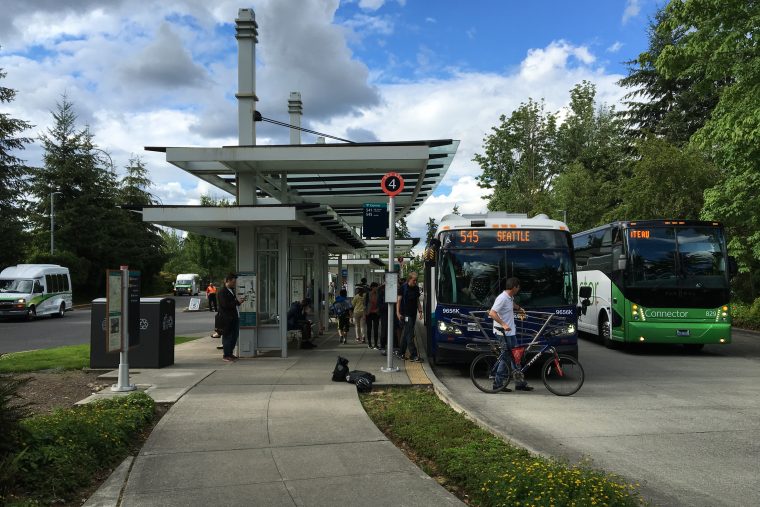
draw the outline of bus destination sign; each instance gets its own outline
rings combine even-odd
[[[568,242],[566,231],[552,230],[518,229],[493,229],[465,229],[448,232],[450,240],[461,247],[478,248],[535,248],[539,247],[546,248],[567,248]]]
[[[631,229],[629,232],[629,236],[630,238],[641,239],[649,239],[650,237],[650,231],[648,230],[643,230]]]

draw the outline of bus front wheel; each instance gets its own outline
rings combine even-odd
[[[608,319],[606,315],[601,315],[599,321],[599,334],[601,337],[604,345],[609,349],[615,349],[619,348],[618,343],[611,339],[611,331]]]

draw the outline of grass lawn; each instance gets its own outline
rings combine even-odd
[[[558,460],[536,456],[487,432],[437,398],[433,390],[414,388],[389,388],[360,396],[367,412],[378,427],[425,471],[471,505],[494,506],[640,506],[643,502],[635,488],[620,478],[591,468],[585,464],[572,465]]]
[[[0,373],[6,373],[29,372],[50,369],[70,370],[88,367],[90,358],[90,347],[88,343],[82,345],[66,346],[54,348],[6,354],[0,357]],[[176,345],[197,339],[197,337],[176,336],[174,341]]]

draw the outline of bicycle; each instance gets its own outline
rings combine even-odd
[[[543,356],[550,355],[541,368],[541,379],[547,390],[558,396],[569,396],[575,394],[584,385],[585,373],[580,363],[573,357],[558,353],[555,347],[550,344],[546,337],[557,333],[566,325],[563,320],[554,314],[541,312],[523,312],[516,330],[518,336],[527,334],[526,327],[539,327],[528,344],[512,348],[508,345],[503,349],[502,341],[490,338],[482,326],[486,317],[479,317],[475,314],[488,314],[484,311],[476,311],[468,315],[457,313],[452,321],[453,325],[469,327],[468,322],[476,325],[485,339],[473,339],[474,343],[466,344],[467,349],[481,352],[470,365],[470,378],[474,385],[481,391],[492,394],[506,389],[511,381],[522,382],[529,368]],[[519,366],[514,370],[508,360],[506,363],[506,380],[503,386],[494,387],[499,357],[507,353],[512,354],[515,364]],[[520,367],[521,359],[526,352],[532,352],[539,350],[528,362]]]

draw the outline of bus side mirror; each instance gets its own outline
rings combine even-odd
[[[626,269],[627,265],[627,259],[626,259],[625,255],[620,255],[617,262],[618,263],[617,268],[618,270],[623,271]]]
[[[732,277],[736,276],[738,273],[738,265],[735,257],[731,256],[728,257],[729,276]]]
[[[579,298],[583,299],[587,299],[586,300],[590,298],[592,294],[592,290],[591,286],[584,286],[579,288]]]
[[[581,306],[578,307],[578,310],[579,314],[586,315],[587,309],[587,307],[591,304],[589,299],[583,299],[581,302]]]

